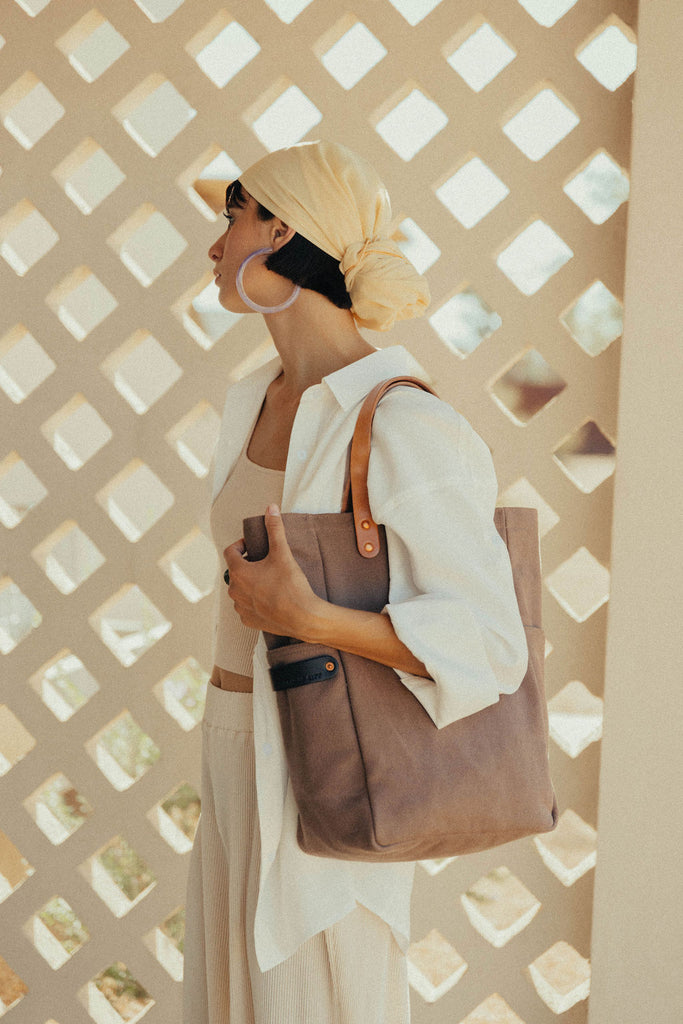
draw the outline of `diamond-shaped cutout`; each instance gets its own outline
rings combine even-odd
[[[24,930],[37,951],[47,962],[53,970],[60,968],[89,940],[90,934],[68,902],[63,897],[54,896],[28,920]]]
[[[156,1004],[145,988],[131,973],[123,962],[116,961],[89,981],[78,993],[80,1000],[87,1009],[90,1016],[99,1024],[118,1024],[122,1022],[129,1024],[135,1024]]]
[[[225,310],[218,301],[218,290],[212,272],[207,272],[198,283],[194,285],[177,300],[172,309],[188,333],[204,350],[209,351],[226,333],[234,325],[242,319],[242,315]]]
[[[581,546],[553,572],[544,578],[546,585],[562,608],[577,622],[583,622],[609,600],[610,571],[596,559],[585,547]]]
[[[399,224],[397,230],[393,236],[402,252],[420,274],[424,274],[436,261],[441,254],[441,250],[413,219],[408,217],[403,219]]]
[[[258,55],[261,49],[260,45],[240,23],[232,19],[226,11],[220,11],[204,29],[190,40],[185,48],[208,78],[219,88],[223,88]]]
[[[628,175],[610,156],[605,150],[601,149],[597,151],[567,183],[562,189],[593,223],[602,224],[629,198],[630,184]]]
[[[220,427],[220,417],[210,403],[202,401],[187,413],[166,435],[166,440],[184,463],[199,479],[204,478],[208,474],[212,455],[216,444]]]
[[[162,680],[153,687],[155,696],[166,712],[172,716],[184,731],[189,731],[202,721],[206,699],[206,690],[209,677],[195,658],[189,657],[175,668]]]
[[[616,464],[615,447],[594,421],[589,419],[576,428],[562,443],[553,450],[553,456],[563,470],[576,486],[585,493],[590,493],[614,472]]]
[[[576,50],[576,58],[608,91],[614,91],[621,86],[637,67],[637,46],[633,31],[623,21],[613,14],[603,25],[593,33],[589,41]]]
[[[473,927],[494,947],[500,948],[527,926],[540,909],[541,903],[507,867],[500,867],[483,876],[461,895],[462,905]]]
[[[449,349],[462,357],[469,355],[503,323],[500,317],[472,288],[465,288],[449,299],[429,317],[429,323]]]
[[[566,386],[566,382],[562,379],[538,351],[532,348],[523,353],[513,364],[489,385],[491,395],[498,405],[519,424],[525,424],[557,397]]]
[[[119,791],[126,790],[141,778],[157,761],[161,752],[150,736],[141,728],[128,711],[124,711],[87,741],[86,749],[113,787]]]
[[[75,520],[66,520],[31,551],[31,555],[43,570],[48,578],[62,594],[70,594],[94,573],[106,560],[104,555],[78,525]]]
[[[182,369],[165,348],[147,330],[139,329],[121,346],[109,355],[101,365],[102,371],[110,380],[121,396],[126,400],[136,413],[142,415],[169,391],[182,375]]]
[[[271,339],[269,337],[258,345],[252,348],[245,357],[237,362],[230,374],[230,378],[231,382],[236,382],[244,378],[244,377],[262,367],[273,359],[277,357],[277,351]]]
[[[568,683],[548,702],[549,734],[556,744],[571,758],[575,758],[590,744],[601,739],[603,726],[603,700],[596,696],[579,680],[573,680]]]
[[[162,213],[147,203],[138,208],[107,240],[112,249],[118,254],[121,261],[144,287],[148,287],[154,283],[160,275],[172,265],[187,247],[187,242]]]
[[[79,867],[94,891],[103,901],[117,918],[124,916],[156,886],[157,876],[123,836],[119,835],[107,842],[102,848]]]
[[[73,714],[87,703],[100,689],[99,685],[78,656],[64,648],[40,669],[30,677],[29,681],[31,685],[59,721],[67,721]]]
[[[133,140],[151,157],[156,157],[186,126],[196,115],[197,111],[191,107],[171,82],[159,74],[152,74],[115,106],[111,111]]]
[[[142,12],[148,17],[151,22],[156,24],[164,21],[176,11],[186,0],[134,0]]]
[[[410,945],[407,955],[408,979],[411,986],[429,1003],[434,1003],[453,987],[460,979],[467,969],[467,964],[460,955],[438,930],[434,929],[421,940]]]
[[[42,616],[38,610],[10,577],[0,577],[0,653],[8,654],[35,629],[42,623]]]
[[[23,324],[17,324],[0,339],[0,386],[8,397],[14,402],[18,404],[27,398],[35,389],[39,387],[56,368],[56,364]]]
[[[441,0],[388,0],[403,18],[413,27],[421,21],[437,7],[441,2]]]
[[[333,30],[336,37],[333,42],[328,32],[322,44],[315,48],[324,67],[345,90],[350,90],[384,58],[388,51],[365,24],[348,15]]]
[[[94,811],[88,802],[76,789],[71,781],[62,773],[56,773],[44,782],[28,797],[23,801],[24,807],[47,838],[55,845],[59,845],[76,832]]]
[[[260,99],[254,106],[245,112],[247,120],[256,136],[269,151],[293,145],[302,140],[322,119],[322,113],[302,90],[287,79],[281,77]]]
[[[20,524],[29,512],[47,496],[48,491],[23,459],[14,450],[0,464],[0,522],[10,530]]]
[[[213,144],[199,155],[193,162],[178,178],[178,184],[196,208],[209,220],[214,222],[225,207],[226,182],[231,182],[239,178],[240,168],[228,153],[217,145]]]
[[[129,43],[99,11],[93,9],[86,14],[63,35],[57,39],[55,45],[65,55],[76,72],[88,83],[94,82],[120,58],[130,47]]]
[[[529,965],[529,975],[540,998],[556,1014],[563,1013],[577,1003],[587,998],[590,990],[590,962],[580,955],[577,950],[565,941],[558,941]]]
[[[163,921],[144,937],[145,942],[155,958],[173,979],[179,982],[183,980],[184,972],[184,963],[185,907],[181,906],[168,915]]]
[[[83,214],[89,215],[124,181],[126,176],[101,146],[88,137],[53,170],[52,174],[69,198]]]
[[[534,840],[540,855],[549,870],[566,886],[572,885],[589,870],[594,867],[596,862],[597,832],[577,814],[568,808],[559,817],[556,828],[552,833],[534,836]]]
[[[498,255],[496,261],[498,267],[525,296],[534,294],[573,256],[573,252],[553,229],[538,218],[516,236]]]
[[[473,91],[479,92],[495,78],[516,57],[516,52],[496,31],[487,21],[477,27],[458,47],[447,55],[448,64],[458,73]]]
[[[503,126],[502,130],[511,141],[531,160],[535,162],[541,159],[563,139],[579,122],[579,118],[556,93],[552,88],[543,88]]]
[[[187,853],[192,847],[199,821],[201,806],[200,796],[192,786],[184,781],[150,810],[147,815],[153,826],[167,843],[178,853]]]
[[[183,538],[159,560],[159,565],[186,599],[192,603],[196,603],[214,590],[217,561],[215,545],[209,540],[201,529],[195,527],[188,535]]]
[[[40,426],[41,431],[55,452],[63,461],[69,469],[76,471],[88,462],[112,437],[113,433],[94,407],[88,402],[82,394],[77,394]]]
[[[137,585],[126,585],[105,602],[90,616],[88,621],[100,638],[124,667],[130,667],[171,629],[171,624]]]
[[[96,494],[96,500],[106,511],[112,521],[130,542],[137,542],[148,530],[152,528],[174,503],[175,499],[174,494],[143,461],[137,458],[130,461],[124,469],[113,478]]]
[[[571,9],[577,2],[577,0],[518,0],[518,2],[539,24],[545,27],[551,27]]]
[[[505,1000],[495,992],[481,1003],[469,1014],[458,1023],[461,1024],[526,1024],[523,1020],[516,1014]]]
[[[622,303],[612,294],[600,280],[595,280],[560,317],[560,321],[587,354],[594,356],[599,354],[623,333],[623,325],[624,311]]]
[[[35,17],[47,7],[51,0],[15,0],[19,7],[27,13],[31,17]]]
[[[308,7],[314,0],[265,0],[266,4],[281,21],[286,24],[291,24],[302,11]]]
[[[118,306],[116,299],[88,267],[80,266],[64,279],[46,295],[46,302],[77,341],[81,341],[105,320]]]
[[[58,243],[59,236],[46,219],[28,200],[23,199],[4,216],[0,220],[0,254],[18,276],[22,277],[44,256]]]
[[[454,856],[452,857],[446,857],[417,861],[420,865],[429,875],[433,877],[438,874],[458,858]]]
[[[418,88],[413,88],[399,99],[395,97],[386,103],[384,107],[390,106],[389,110],[375,125],[375,130],[394,151],[406,162],[410,160],[428,144],[448,124],[448,118],[444,111]]]
[[[14,137],[24,149],[29,150],[65,115],[65,109],[47,87],[32,72],[27,71],[0,96],[0,116],[5,127]]]
[[[8,773],[14,766],[31,752],[36,745],[36,739],[27,729],[6,704],[0,704],[0,777]]]
[[[35,871],[35,868],[30,864],[4,832],[0,832],[0,904],[15,892]]]
[[[4,958],[0,955],[0,1010],[3,1015],[19,1003],[29,990],[27,985]]]
[[[555,511],[543,498],[526,477],[521,477],[499,493],[497,504],[501,506],[507,506],[532,507],[537,509],[539,535],[541,539],[560,521],[560,517]]]
[[[436,196],[465,228],[472,228],[498,205],[509,193],[509,189],[479,157],[473,157],[468,161],[442,185],[436,189]]]

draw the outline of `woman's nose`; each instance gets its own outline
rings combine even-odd
[[[212,261],[216,262],[221,258],[222,252],[222,248],[219,243],[220,240],[218,240],[213,243],[208,252],[209,257]]]

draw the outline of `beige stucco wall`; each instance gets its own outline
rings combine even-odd
[[[612,550],[612,577],[606,654],[605,717],[599,793],[598,844],[592,941],[592,983],[589,1024],[649,1024],[680,1019],[683,1005],[683,926],[681,922],[681,871],[683,867],[683,816],[681,810],[683,698],[681,649],[683,557],[681,526],[683,503],[682,443],[683,351],[683,191],[680,184],[683,161],[683,6],[662,0],[641,0],[639,11],[639,70],[635,87],[632,154],[632,179],[626,263],[625,318],[620,379],[618,426],[619,448],[615,485]]]

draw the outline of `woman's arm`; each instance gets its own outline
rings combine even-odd
[[[306,642],[323,644],[361,656],[418,676],[429,678],[427,669],[398,637],[388,615],[345,608],[330,603],[316,596],[291,553],[279,512],[272,513],[270,505],[265,517],[269,540],[269,554],[259,562],[247,562],[243,557],[245,550],[242,540],[230,546],[224,551],[230,574],[229,594],[244,625],[276,634],[296,637]]]
[[[415,675],[430,678],[426,668],[399,639],[388,615],[374,612],[361,611],[342,607],[320,600],[321,607],[302,625],[304,632],[295,634],[308,642],[326,645],[358,655]]]

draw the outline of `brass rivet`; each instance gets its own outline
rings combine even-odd
[[[369,542],[364,545],[364,550],[368,552],[372,551],[374,546],[370,543]]]
[[[370,524],[368,520],[362,520],[361,525],[362,529],[367,530],[371,529],[370,528]]]
[[[334,670],[335,666],[333,662],[327,662],[325,666],[326,670],[330,672]]]

